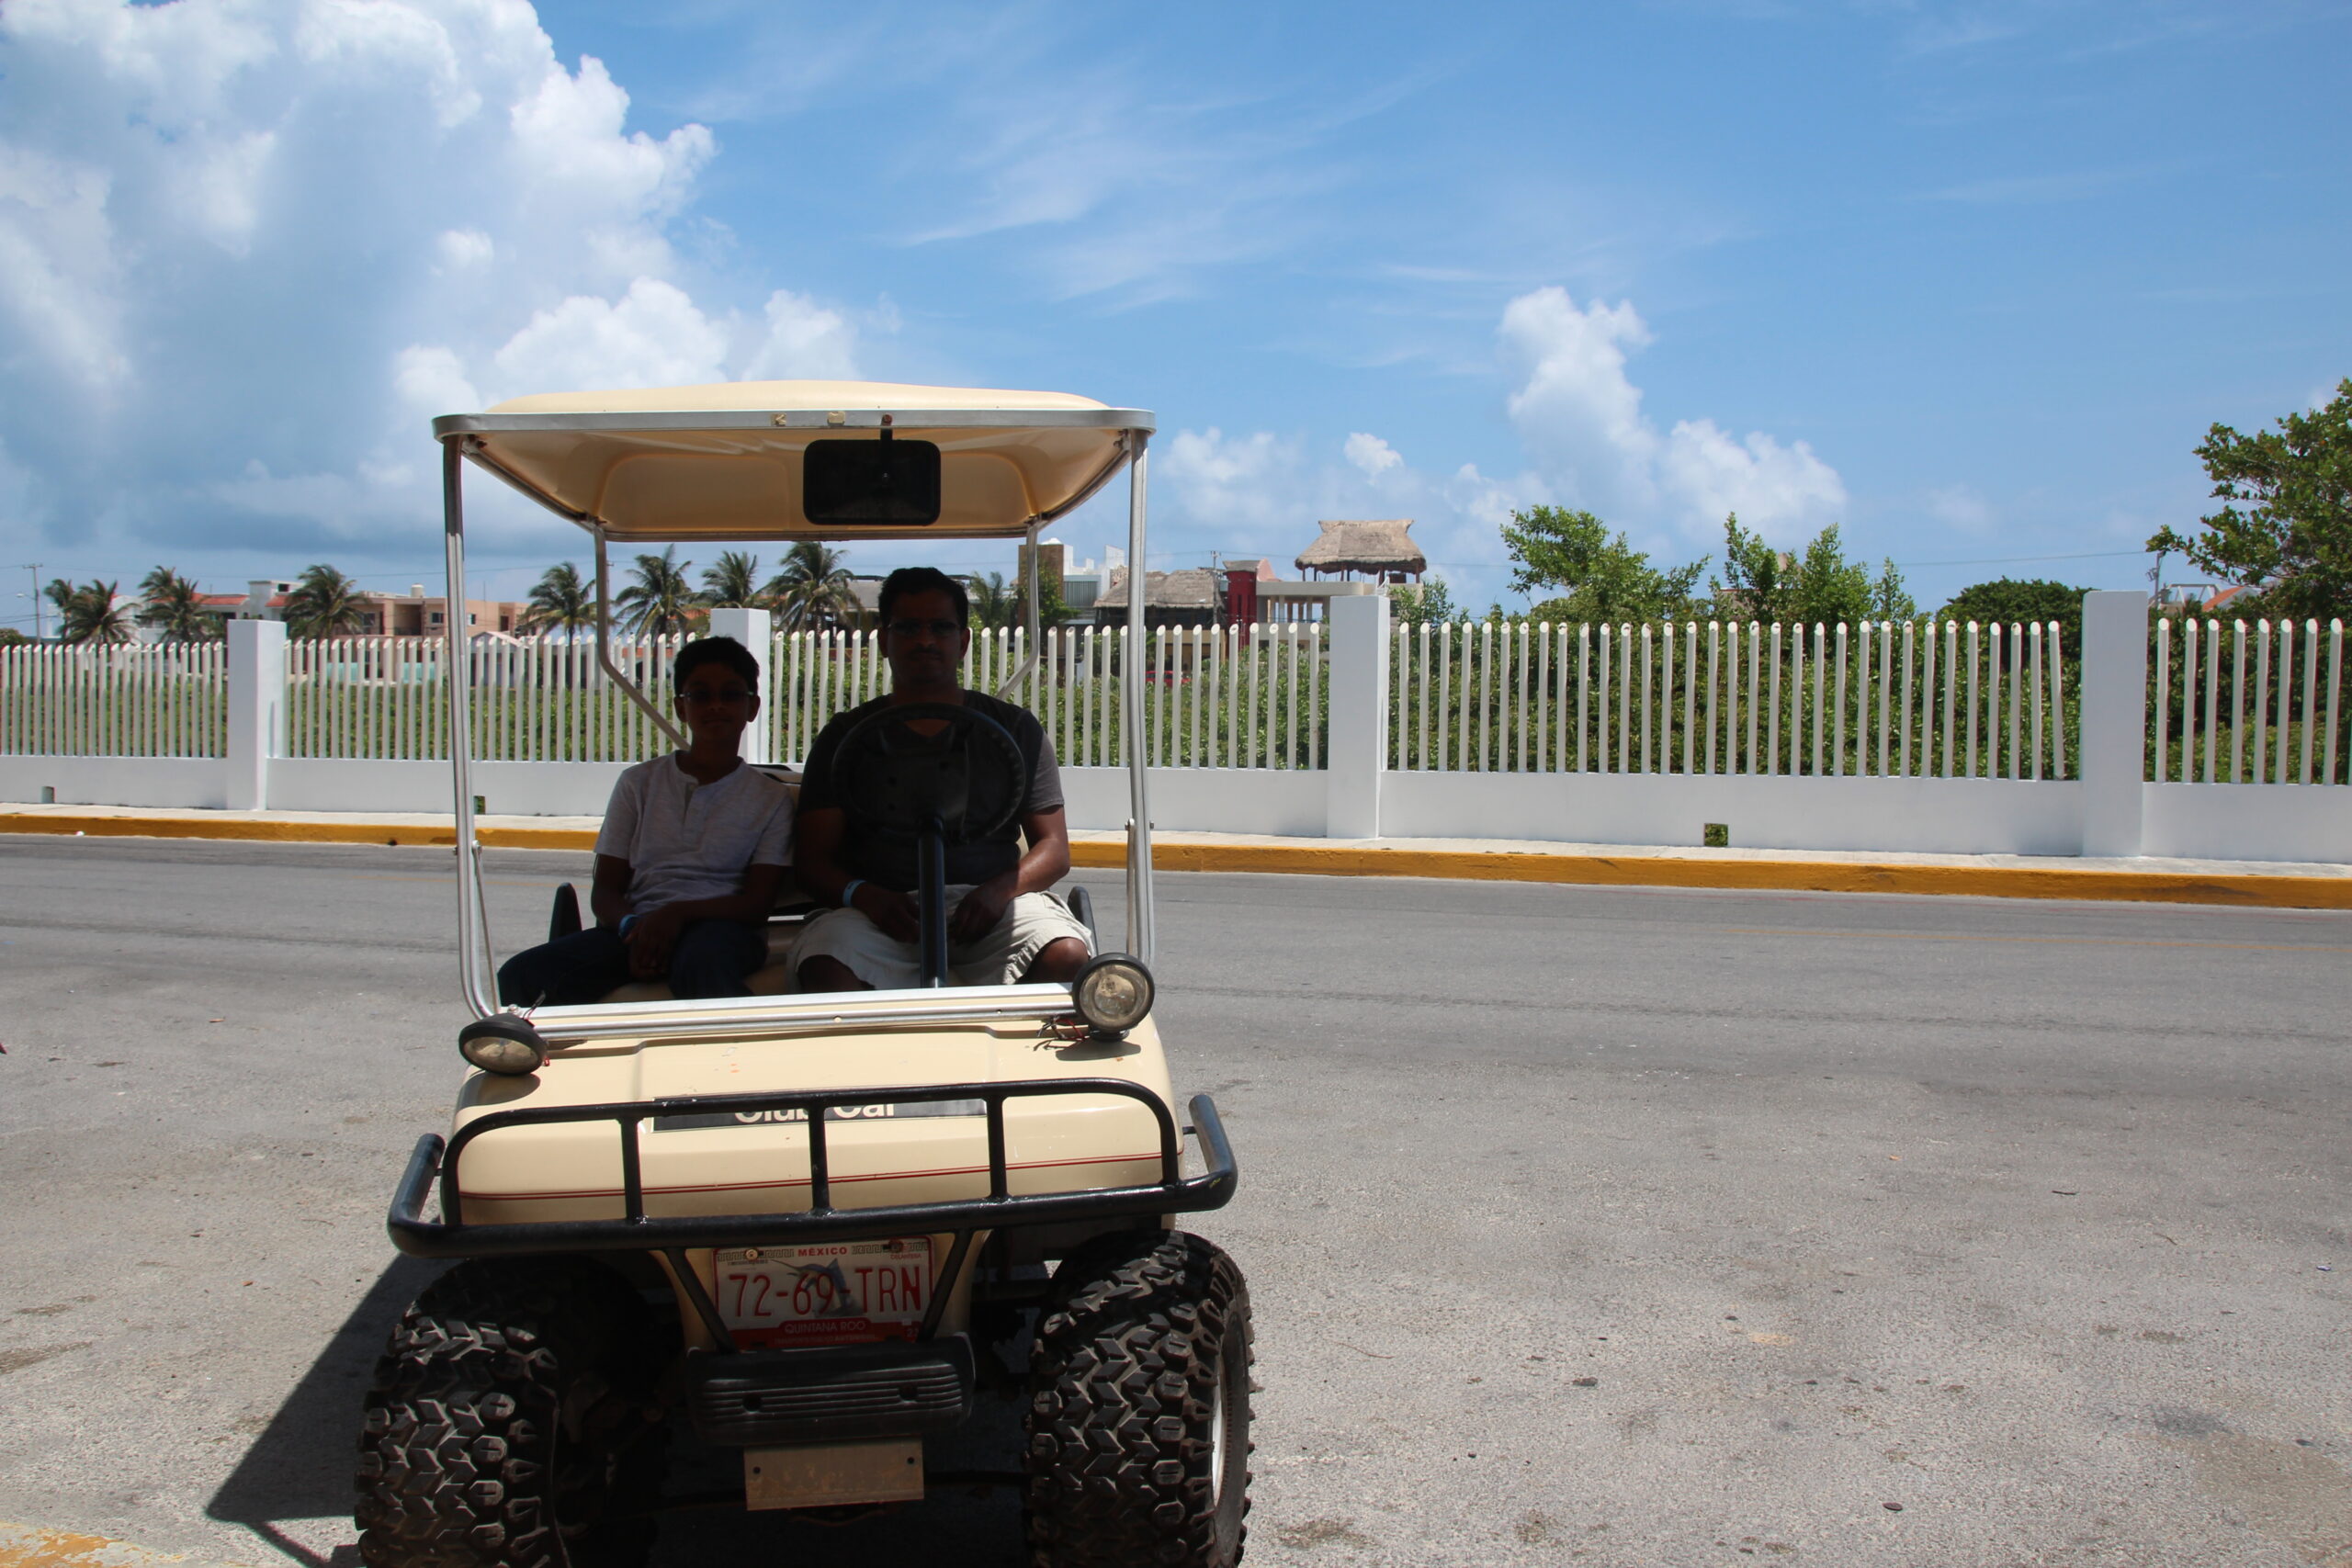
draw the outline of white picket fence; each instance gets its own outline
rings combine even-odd
[[[163,758],[216,758],[225,755],[227,734],[227,662],[223,644],[57,646],[31,643],[0,648],[0,754]]]
[[[1813,626],[1690,621],[1584,625],[1472,623],[1396,629],[1390,767],[1403,771],[1521,772],[2064,779],[2073,745],[2066,720],[2073,684],[2057,624],[1878,622]]]
[[[286,649],[287,692],[286,755],[317,759],[431,760],[447,758],[447,644],[435,638],[372,637],[289,641]],[[653,722],[599,666],[594,643],[545,638],[514,643],[482,640],[470,648],[473,754],[486,761],[632,762],[659,752],[666,743]],[[616,647],[615,660],[665,703],[670,664],[685,638],[670,636]]]
[[[1395,628],[1386,709],[1386,767],[1400,772],[1707,774],[2066,779],[2075,772],[2080,681],[2056,625],[1889,622],[1814,626],[1686,622],[1589,625],[1472,623]],[[965,679],[1035,711],[1068,766],[1121,766],[1128,756],[1121,684],[1133,671],[1144,679],[1145,760],[1159,768],[1317,771],[1328,765],[1331,672],[1328,627],[1320,622],[1148,630],[1138,660],[1123,628],[1055,627],[1037,649],[1017,629],[978,632]],[[2158,783],[2349,784],[2342,623],[2165,619],[2156,620],[2149,649],[2147,778]],[[224,755],[229,671],[222,645],[0,648],[0,755],[204,758]],[[307,759],[424,761],[446,757],[447,645],[420,637],[348,637],[287,644],[284,756]],[[663,744],[654,724],[600,668],[590,643],[479,642],[470,652],[476,755],[492,761],[625,762],[654,754]],[[874,632],[833,630],[775,635],[763,668],[770,761],[797,762],[831,716],[888,689],[888,672]],[[659,694],[682,637],[621,645],[615,660]]]
[[[2151,674],[2153,725],[2150,776],[2157,782],[2318,784],[2352,783],[2352,766],[2340,766],[2339,746],[2350,738],[2338,727],[2343,686],[2344,626],[2338,618],[2323,630],[2317,620],[2245,623],[2182,618],[2177,633],[2171,618],[2158,622]]]
[[[1147,762],[1153,766],[1236,769],[1319,769],[1326,750],[1327,649],[1320,623],[1280,623],[1216,628],[1151,628],[1146,636],[1142,666]],[[965,672],[966,684],[1027,707],[1039,717],[1064,766],[1123,766],[1128,759],[1123,686],[1134,661],[1125,628],[1049,627],[1033,661],[1029,635],[1017,629],[978,630]],[[769,712],[775,716],[773,761],[798,761],[831,716],[888,690],[888,675],[875,632],[838,631],[778,635],[767,666]]]
[[[1157,766],[1320,769],[1325,752],[1326,652],[1319,623],[1150,631],[1144,667],[1148,760]],[[349,637],[290,642],[287,648],[287,755],[320,759],[428,760],[446,757],[446,645],[412,637]],[[543,638],[520,644],[481,642],[470,651],[475,756],[497,761],[629,761],[656,753],[663,742],[651,720],[599,666],[593,645]],[[1119,628],[1051,627],[1033,661],[1027,633],[1008,629],[977,631],[965,675],[967,685],[1004,695],[1038,715],[1066,766],[1118,766],[1126,761],[1122,685],[1129,667],[1126,637]],[[875,631],[833,629],[775,635],[763,669],[770,762],[798,763],[830,718],[888,690],[888,675]],[[664,702],[671,665],[684,639],[673,637],[616,646],[614,660]]]

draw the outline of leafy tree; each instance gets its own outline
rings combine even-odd
[[[1870,619],[1874,604],[1874,586],[1866,566],[1845,558],[1838,527],[1831,524],[1809,544],[1803,558],[1796,609],[1801,619],[1825,625]]]
[[[118,644],[133,640],[128,610],[117,604],[119,584],[95,579],[85,584],[74,585],[58,578],[44,591],[60,611],[62,641],[70,644]]]
[[[203,609],[198,584],[170,568],[159,565],[151,570],[139,585],[143,603],[135,616],[139,624],[160,631],[165,643],[190,643],[214,639],[221,635],[220,622]]]
[[[845,554],[819,541],[808,540],[795,543],[786,553],[779,570],[762,590],[777,610],[784,629],[804,630],[842,624],[854,616],[858,607],[850,574],[844,563]]]
[[[1564,589],[1565,595],[1538,604],[1533,614],[1541,619],[1580,621],[1652,619],[1681,615],[1691,607],[1690,591],[1704,569],[1704,559],[1665,571],[1653,567],[1646,553],[1634,548],[1623,531],[1611,538],[1605,525],[1592,513],[1541,506],[1515,513],[1501,535],[1514,563],[1511,583],[1514,590]]]
[[[1891,558],[1875,582],[1864,564],[1846,559],[1838,525],[1826,525],[1800,554],[1777,550],[1758,535],[1740,527],[1734,513],[1725,519],[1724,578],[1709,580],[1714,615],[1764,623],[1835,625],[1875,618],[1896,618],[1917,611]]]
[[[674,544],[659,555],[639,554],[632,570],[633,581],[616,596],[616,605],[622,613],[622,625],[631,634],[638,637],[675,635],[694,628],[700,604],[685,575],[692,562],[677,562]]]
[[[290,636],[299,638],[317,638],[350,635],[359,630],[366,621],[361,592],[356,582],[328,564],[315,563],[304,569],[293,591],[288,594],[283,613]]]
[[[758,557],[740,551],[723,551],[715,566],[703,573],[704,591],[700,602],[711,607],[765,608],[769,601],[758,584]]]
[[[1709,588],[1717,615],[1768,624],[1792,622],[1799,618],[1797,608],[1802,570],[1797,561],[1771,546],[1761,536],[1740,527],[1734,512],[1726,516],[1724,579],[1710,578]]]
[[[1059,578],[1049,575],[1039,586],[1039,610],[1040,625],[1046,627],[1057,626],[1071,619],[1075,614],[1063,598]],[[1117,604],[1125,604],[1124,589],[1114,596]],[[1025,615],[1025,603],[1018,613]]]
[[[0,626],[0,648],[18,646],[26,644],[32,640],[15,627]]]
[[[2204,533],[2184,536],[2167,525],[2146,542],[2150,551],[2180,552],[2204,571],[2258,589],[2266,609],[2298,618],[2352,615],[2352,378],[2346,378],[2324,408],[2279,418],[2276,430],[2246,435],[2217,423],[2196,450],[2225,506],[2199,520]]]
[[[2058,621],[2061,625],[2062,649],[2079,648],[2084,596],[2087,590],[2050,580],[2015,580],[2005,578],[1968,586],[1935,613],[1938,624],[1948,621],[2009,624]]]
[[[518,623],[518,629],[528,632],[560,631],[572,634],[595,626],[595,596],[573,564],[565,562],[549,567],[529,592],[526,609]]]
[[[1441,624],[1461,620],[1462,613],[1452,600],[1447,584],[1442,578],[1416,585],[1398,585],[1389,590],[1393,618],[1399,624],[1408,626]]]
[[[987,629],[998,629],[1016,625],[1023,609],[1017,586],[1007,584],[1001,573],[990,572],[984,575],[973,574],[967,579],[970,600],[972,620],[977,626]]]
[[[1886,621],[1902,621],[1916,618],[1918,613],[1917,603],[1908,592],[1902,578],[1891,558],[1883,558],[1883,570],[1872,589],[1872,614],[1875,618]]]

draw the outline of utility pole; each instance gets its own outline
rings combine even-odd
[[[43,640],[44,624],[41,604],[40,583],[40,563],[21,563],[21,569],[29,571],[32,587],[31,600],[33,604],[36,626],[35,641]]]

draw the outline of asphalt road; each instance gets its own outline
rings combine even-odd
[[[1162,878],[1163,1015],[1182,1089],[1216,1092],[1244,1162],[1241,1198],[1202,1224],[1250,1272],[1261,1337],[1253,1562],[1693,1564],[1750,1558],[1839,1564],[2352,1564],[2351,1236],[2352,915],[1283,877]],[[348,1465],[357,1385],[390,1322],[427,1273],[390,1252],[379,1216],[408,1145],[442,1122],[457,1077],[449,852],[0,838],[0,1516],[251,1564],[349,1562]],[[950,1497],[843,1529],[769,1517],[683,1516],[664,1525],[663,1562],[1015,1563],[1018,1508],[1002,1495]],[[541,925],[548,888],[584,856],[492,854],[492,921],[511,947]]]

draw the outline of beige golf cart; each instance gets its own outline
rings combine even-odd
[[[368,1393],[357,1483],[362,1558],[378,1568],[639,1562],[667,1506],[838,1510],[922,1499],[927,1483],[1021,1487],[1037,1564],[1230,1564],[1240,1557],[1248,1502],[1250,1316],[1243,1277],[1222,1250],[1172,1227],[1179,1214],[1222,1206],[1236,1188],[1235,1160],[1206,1095],[1177,1115],[1152,1008],[1152,889],[1144,768],[1134,750],[1124,954],[1101,953],[1070,985],[947,986],[943,846],[999,827],[1027,792],[1021,756],[993,724],[957,706],[891,709],[842,744],[842,792],[869,820],[918,841],[927,985],[908,990],[679,1001],[633,991],[591,1005],[500,1010],[472,808],[467,680],[449,682],[462,987],[476,1019],[458,1036],[468,1063],[450,1134],[422,1137],[391,1203],[390,1233],[403,1252],[460,1261],[422,1294],[396,1329]],[[590,531],[594,542],[602,663],[668,731],[667,709],[612,658],[607,620],[607,543],[1029,538],[1127,471],[1130,560],[1144,560],[1147,414],[1060,394],[786,381],[535,397],[440,421],[450,599],[464,581],[461,481],[469,462]],[[992,1391],[1025,1410],[1021,1469],[956,1470],[932,1462]],[[680,1422],[701,1447],[741,1456],[719,1495],[673,1495],[664,1468]],[[1139,733],[1142,681],[1125,683],[1129,733]],[[1141,571],[1129,574],[1129,626],[1143,625]],[[453,615],[452,670],[468,669]]]

